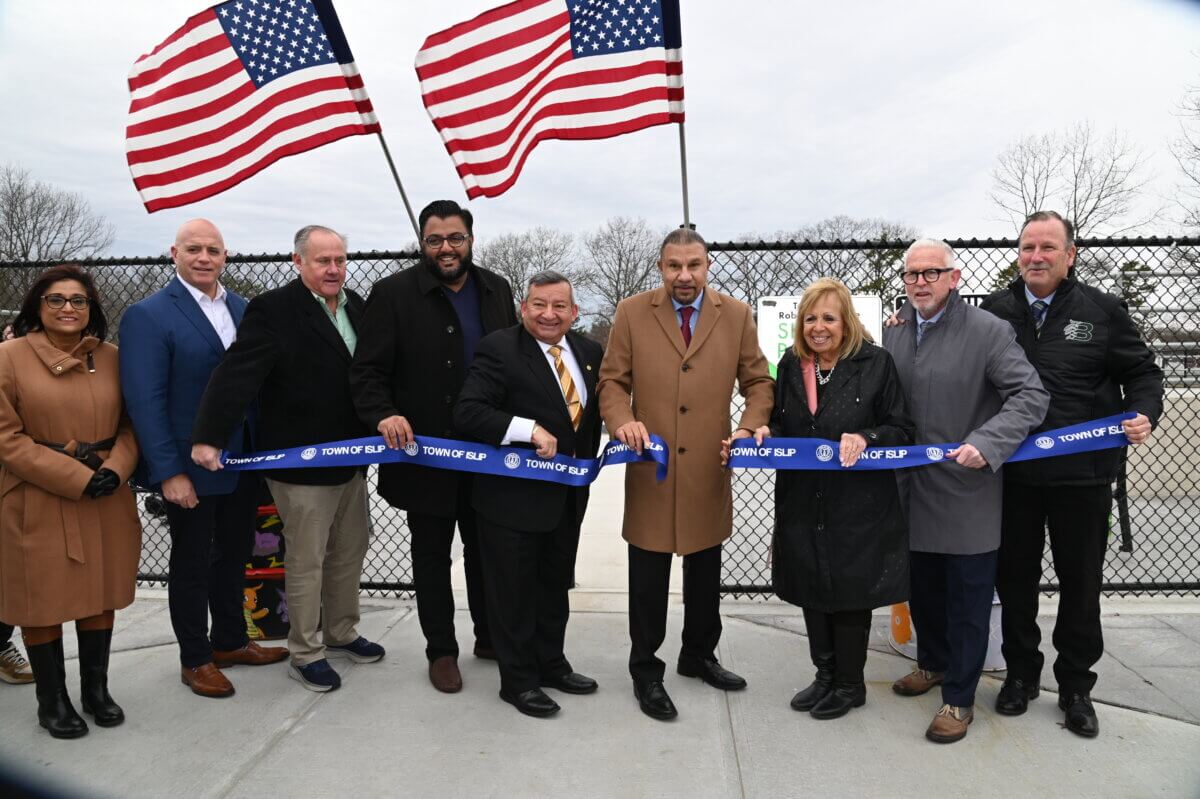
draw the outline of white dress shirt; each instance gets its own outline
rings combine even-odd
[[[231,346],[236,336],[236,326],[226,303],[227,292],[218,281],[216,296],[212,298],[192,285],[181,277],[177,270],[177,275],[184,286],[195,300],[217,334],[226,350]]]
[[[581,404],[581,410],[587,406],[587,393],[581,370],[565,336],[555,345],[551,345],[539,340],[535,339],[544,354],[552,376],[562,393],[562,389],[555,366],[554,356],[549,353],[550,346],[557,346],[562,350],[560,356],[572,379]],[[537,420],[514,416],[507,429],[502,445],[518,442],[532,443],[533,429]],[[566,398],[564,393],[563,402],[565,408]]]

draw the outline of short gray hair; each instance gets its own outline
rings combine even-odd
[[[566,283],[570,289],[572,304],[574,304],[574,300],[573,287],[569,279],[561,273],[553,270],[545,270],[534,274],[528,279],[525,294],[528,295],[529,289],[535,286],[544,286],[562,283]]]
[[[935,249],[941,251],[945,257],[944,265],[948,268],[959,269],[956,254],[952,247],[943,240],[931,238],[919,238],[908,247],[904,254],[903,263],[907,264],[909,257],[914,251],[924,249]]]
[[[297,231],[294,237],[294,253],[302,258],[306,257],[307,246],[312,233],[317,232],[329,233],[338,237],[342,244],[343,249],[347,249],[348,242],[345,236],[337,231],[325,226],[317,225],[308,225]]]
[[[660,248],[660,256],[667,246],[672,245],[683,245],[700,244],[704,249],[707,256],[708,250],[708,245],[704,238],[692,228],[681,227],[670,231],[664,239]]]

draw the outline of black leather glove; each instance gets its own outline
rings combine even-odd
[[[93,475],[84,489],[84,494],[93,498],[97,498],[110,495],[118,489],[121,482],[119,476],[114,472],[106,468],[100,468]]]

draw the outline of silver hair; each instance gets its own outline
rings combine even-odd
[[[903,263],[907,264],[909,257],[914,251],[922,249],[935,249],[941,251],[945,257],[944,265],[948,268],[955,269],[959,268],[955,251],[949,244],[942,240],[930,238],[920,238],[913,242],[907,249],[904,254]]]
[[[337,231],[327,227],[319,225],[308,225],[297,231],[294,237],[294,253],[298,255],[302,258],[306,257],[308,243],[312,233],[317,232],[323,232],[332,234],[338,237],[342,244],[343,249],[348,249],[347,237]]]

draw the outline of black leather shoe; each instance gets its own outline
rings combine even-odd
[[[664,684],[660,681],[641,684],[634,682],[634,694],[638,701],[642,712],[651,717],[658,720],[670,720],[676,718],[678,714],[677,710],[665,689]]]
[[[570,672],[558,676],[542,678],[540,682],[542,688],[550,688],[572,694],[589,694],[597,691],[598,685],[596,680],[576,672]]]
[[[1067,729],[1081,736],[1090,738],[1098,736],[1099,730],[1098,719],[1089,695],[1082,692],[1075,691],[1068,693],[1060,694],[1058,702],[1060,708],[1065,711],[1065,725]]]
[[[1004,681],[997,698],[995,708],[997,712],[1004,715],[1015,716],[1020,715],[1026,712],[1029,701],[1036,699],[1041,692],[1036,682],[1029,683],[1022,679],[1010,677]]]
[[[724,690],[737,690],[744,689],[748,683],[740,676],[724,668],[714,659],[680,658],[677,665],[677,673],[682,676],[698,678],[710,686]]]
[[[865,684],[861,683],[856,684],[834,683],[832,690],[815,705],[809,712],[813,718],[823,720],[835,719],[845,715],[853,708],[861,707],[865,704],[866,694]]]
[[[832,673],[818,670],[815,681],[806,688],[796,693],[792,699],[790,705],[795,711],[808,712],[817,704],[829,694],[833,687]]]
[[[502,689],[499,693],[500,698],[512,705],[523,714],[534,717],[546,717],[552,715],[560,710],[560,706],[549,697],[540,689],[536,688],[513,695]]]

